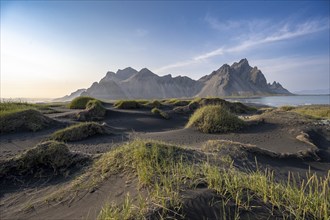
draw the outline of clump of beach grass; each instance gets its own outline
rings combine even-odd
[[[114,107],[120,109],[136,109],[141,108],[141,103],[139,101],[135,100],[120,100],[114,103]]]
[[[21,131],[34,131],[32,132],[38,131],[44,129],[48,127],[55,122],[54,121],[54,120],[44,115],[38,111],[32,108],[33,109],[24,109],[20,108],[19,110],[14,110],[8,111],[2,114],[1,113],[0,122],[0,133],[7,133]]]
[[[147,103],[143,104],[144,107],[151,108],[158,108],[162,107],[162,103],[160,101],[156,100],[151,100],[153,101],[148,101]]]
[[[153,108],[151,111],[154,115],[158,115],[165,119],[169,119],[170,117],[168,113],[157,108]]]
[[[66,142],[83,140],[83,139],[100,134],[106,134],[107,132],[105,127],[95,122],[85,122],[83,123],[79,123],[68,127],[57,131],[55,132],[51,135],[51,139],[55,139],[54,140]]]
[[[164,102],[171,105],[176,106],[184,106],[188,105],[191,101],[189,100],[185,100],[173,98],[171,99],[169,99],[165,101]]]
[[[71,101],[68,107],[71,109],[85,109],[88,102],[92,100],[95,100],[95,98],[84,96],[79,96],[81,97],[77,97]]]
[[[83,121],[102,120],[106,114],[106,110],[101,101],[94,99],[95,100],[91,100],[86,104],[86,108],[84,111],[80,112],[77,114],[78,120]]]
[[[211,105],[205,106],[200,108],[196,110],[187,123],[186,127],[195,127],[200,131],[204,133],[219,133],[237,131],[241,129],[245,124],[245,122],[237,117],[237,116],[231,113],[224,107],[220,105]]]
[[[151,142],[136,140],[112,151],[104,155],[95,163],[94,172],[105,178],[113,173],[132,172],[137,174],[140,187],[147,187],[150,191],[150,200],[146,201],[144,207],[158,205],[155,207],[173,207],[173,210],[180,206],[179,191],[180,187],[185,184],[191,187],[194,183],[190,180],[197,179],[198,173],[194,172],[195,167],[194,162],[201,158],[194,157],[192,152],[173,145],[169,145],[159,142]],[[106,219],[112,216],[118,216],[122,217],[127,216],[122,212],[131,213],[124,219],[133,218],[144,216],[149,209],[138,209],[131,205],[125,207],[125,209],[119,209],[113,205],[104,207],[100,214],[99,219]],[[166,210],[162,210],[162,215],[165,215]]]
[[[77,155],[73,154],[65,144],[55,141],[47,141],[42,143],[41,143],[34,147],[15,157],[5,161],[1,161],[0,172],[0,178],[10,178],[11,175],[21,176],[28,175],[39,176],[44,175],[50,171],[51,175],[64,174],[71,165],[77,161]]]

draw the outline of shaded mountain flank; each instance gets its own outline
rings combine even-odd
[[[60,102],[62,101],[67,102],[65,101],[70,101],[77,97],[79,97],[82,93],[86,91],[86,89],[80,89],[76,90],[75,92],[73,92],[69,95],[67,95],[63,97],[54,99],[53,101],[60,101]]]
[[[171,75],[159,76],[145,68],[138,71],[130,67],[115,72],[107,72],[106,76],[98,82],[94,82],[91,87],[81,93],[82,96],[90,96],[101,99],[141,99],[164,98],[181,98],[196,97],[219,96],[239,96],[262,95],[287,95],[291,93],[278,82],[268,83],[262,72],[256,67],[251,67],[246,59],[242,59],[240,62],[236,62],[231,65],[225,64],[217,70],[208,75],[204,76],[198,80],[194,80],[186,76],[182,76],[172,77]]]

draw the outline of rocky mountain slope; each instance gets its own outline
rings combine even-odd
[[[164,98],[202,97],[211,96],[241,96],[257,95],[292,94],[282,86],[279,82],[268,83],[262,72],[256,67],[251,67],[246,59],[242,59],[239,63],[236,62],[230,66],[226,64],[210,74],[203,77],[198,80],[194,80],[185,76],[172,77],[171,75],[159,76],[145,68],[138,71],[130,67],[115,72],[107,72],[106,76],[98,82],[94,82],[91,87],[81,93],[81,95],[104,99],[141,99]]]
[[[85,89],[78,89],[77,91],[73,92],[69,95],[67,95],[63,97],[54,99],[53,101],[57,101],[61,102],[70,101],[79,96],[84,92],[87,90]]]
[[[201,91],[196,95],[200,97],[213,96],[239,96],[260,95],[283,94],[291,94],[288,90],[284,89],[280,83],[274,82],[271,84],[267,83],[266,79],[262,72],[256,67],[251,67],[246,59],[242,59],[239,63],[236,62],[230,66],[228,64],[224,64],[222,67],[208,75],[205,76],[198,80],[198,81],[203,83],[204,85]]]

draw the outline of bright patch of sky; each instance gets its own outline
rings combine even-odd
[[[138,70],[146,67],[158,74],[186,75],[192,78],[197,79],[219,68],[225,63],[231,64],[243,58],[247,58],[251,66],[259,66],[269,82],[278,81],[291,91],[329,88],[329,1],[232,1],[206,2],[202,1],[160,2],[144,1],[138,2],[126,1],[1,1],[1,97],[60,97],[80,88],[87,88],[95,81],[99,81],[109,70],[114,71],[130,66]]]

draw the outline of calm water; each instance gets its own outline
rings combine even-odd
[[[255,103],[264,105],[273,106],[277,107],[287,105],[295,106],[302,105],[323,104],[325,104],[330,105],[330,95],[300,95],[298,96],[273,96],[265,97],[253,98],[237,99],[233,99],[240,102],[245,103]]]

